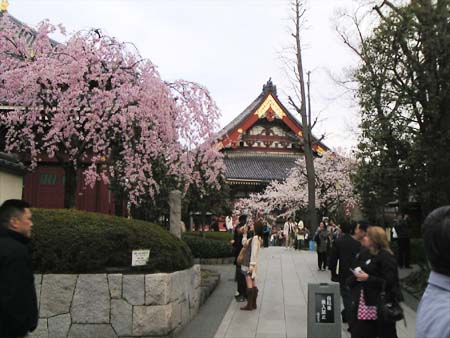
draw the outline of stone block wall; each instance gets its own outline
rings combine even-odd
[[[235,257],[225,257],[223,258],[194,258],[194,262],[195,264],[208,265],[215,265],[230,264],[234,264]]]
[[[35,281],[39,307],[39,326],[30,337],[34,338],[88,338],[151,337],[170,337],[181,330],[197,313],[200,306],[201,290],[200,265],[195,265],[189,269],[172,273],[142,274],[56,274],[35,275]]]

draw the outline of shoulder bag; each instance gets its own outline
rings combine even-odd
[[[236,261],[237,265],[242,265],[242,264],[244,260],[245,254],[247,247],[245,246],[243,246],[238,256]]]
[[[380,300],[379,313],[381,318],[385,321],[392,322],[399,321],[404,319],[404,312],[398,301],[396,299],[391,302],[387,302],[386,299],[385,286],[385,282],[383,282],[382,289],[380,296]]]
[[[252,238],[251,238],[247,241],[246,245],[243,246],[236,260],[237,265],[242,265],[244,261],[246,252],[247,249],[251,250],[251,248],[247,248],[251,245]]]

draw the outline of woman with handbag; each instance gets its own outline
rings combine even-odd
[[[250,230],[253,230],[254,235],[250,238],[248,238],[248,227],[244,227],[244,231],[242,243],[245,249],[243,255],[241,268],[243,275],[244,273],[247,289],[247,305],[240,309],[243,310],[249,311],[257,308],[257,303],[258,289],[256,285],[256,280],[259,257],[259,252],[262,242],[265,224],[262,220],[258,220],[256,223],[250,222]]]
[[[388,305],[395,306],[395,310],[401,311],[399,303],[403,298],[400,291],[399,283],[397,262],[393,253],[389,246],[386,234],[383,228],[375,226],[368,228],[367,233],[362,242],[363,246],[354,264],[353,274],[348,278],[347,283],[351,290],[352,298],[354,320],[351,330],[351,338],[397,338],[396,325],[395,321],[401,319],[402,315],[396,319],[386,310]]]

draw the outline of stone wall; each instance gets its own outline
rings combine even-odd
[[[229,264],[233,264],[235,259],[234,257],[225,257],[223,258],[194,258],[194,264],[209,265],[216,265]]]
[[[35,275],[35,281],[39,305],[39,326],[30,337],[36,338],[107,338],[130,337],[171,337],[182,329],[197,313],[200,305],[201,285],[200,265],[195,265],[189,269],[172,273],[142,274],[55,274]]]

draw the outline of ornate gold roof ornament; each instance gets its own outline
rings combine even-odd
[[[0,11],[5,12],[6,12],[9,4],[7,0],[2,0],[0,6]]]

